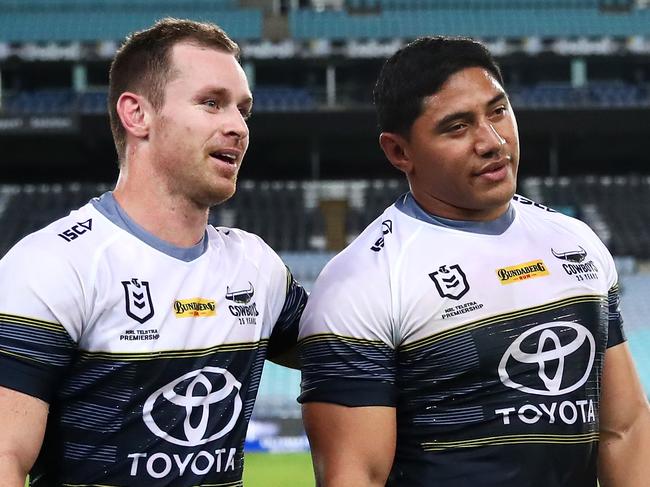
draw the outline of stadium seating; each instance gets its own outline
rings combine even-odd
[[[92,198],[108,190],[109,186],[105,184],[89,184],[71,183],[69,184],[31,184],[19,186],[11,185],[0,185],[0,227],[2,231],[0,235],[0,256],[4,255],[8,249],[23,237],[61,217],[66,215],[72,210],[86,203]]]
[[[403,179],[388,180],[310,181],[243,181],[239,183],[236,195],[211,213],[210,220],[212,224],[238,227],[260,235],[275,249],[282,252],[298,252],[297,261],[304,268],[309,280],[314,280],[320,256],[311,262],[309,252],[322,252],[331,249],[326,207],[322,202],[339,201],[342,205],[343,246],[352,240],[389,205],[409,188]],[[650,176],[581,176],[577,177],[544,178],[530,177],[522,180],[521,189],[524,194],[539,202],[582,219],[594,229],[608,245],[615,255],[650,258],[650,231],[645,223],[650,216]],[[80,183],[42,185],[0,185],[0,226],[3,230],[0,242],[0,256],[21,237],[41,227],[108,189],[108,185],[81,184]]]
[[[582,87],[573,87],[567,82],[541,82],[528,86],[511,86],[507,88],[513,105],[517,108],[581,108],[592,107],[605,108],[650,106],[650,91],[646,85],[634,85],[618,80],[610,81],[592,81]]]
[[[11,115],[76,113],[87,114],[105,114],[107,110],[107,92],[94,90],[85,92],[75,93],[69,89],[53,90],[24,91],[11,95],[7,94],[3,97],[2,112]],[[253,89],[256,112],[263,112],[272,111],[276,112],[314,110],[317,106],[316,98],[307,88],[296,88],[288,86],[263,86]]]
[[[149,8],[135,9],[116,2],[112,8],[103,10],[94,8],[74,9],[39,9],[34,11],[18,10],[4,10],[0,16],[0,38],[3,42],[78,41],[94,42],[99,40],[112,41],[120,41],[129,33],[147,27],[160,18],[168,16],[216,22],[236,40],[253,40],[262,38],[262,11],[258,9],[244,9],[222,10],[218,3],[215,8],[194,8],[177,2],[167,8],[165,4],[149,3]]]
[[[643,258],[650,258],[650,230],[645,223],[650,216],[650,176],[582,176],[573,178],[563,177],[528,178],[522,182],[524,191],[533,199],[552,207],[561,209],[568,208],[573,213],[590,224],[606,243],[615,255],[627,255]]]
[[[474,8],[448,8],[402,9],[384,9],[358,14],[345,11],[315,11],[306,9],[289,12],[289,24],[292,37],[299,39],[328,39],[332,40],[412,38],[433,33],[451,35],[461,35],[486,38],[525,38],[536,36],[545,38],[589,36],[604,36],[629,37],[635,35],[650,35],[650,10],[609,11],[592,8],[565,8],[561,9],[539,8],[521,8],[517,9],[501,7],[492,9]]]
[[[644,84],[638,85],[613,80],[611,81],[594,81],[580,88],[573,87],[567,82],[542,82],[527,86],[516,85],[507,87],[513,104],[517,108],[544,108],[635,107],[650,106],[650,87]],[[52,90],[25,91],[11,95],[7,94],[3,98],[2,112],[15,115],[26,114],[51,114],[66,113],[99,114],[106,113],[107,95],[105,91],[91,91],[78,93],[64,89]],[[277,112],[314,110],[320,106],[319,100],[309,89],[286,86],[259,86],[253,90],[256,112]]]

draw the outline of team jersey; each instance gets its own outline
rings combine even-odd
[[[599,429],[599,395],[605,350],[625,340],[618,305],[617,275],[611,255],[586,224],[516,195],[503,216],[493,222],[457,222],[428,215],[408,193],[385,211],[352,244],[329,263],[317,279],[301,321],[299,349],[303,370],[301,402],[321,401],[350,406],[389,406],[397,408],[397,438],[395,459],[387,485],[393,487],[442,486],[538,486],[595,487]]]
[[[265,358],[278,354],[296,344],[299,317],[307,296],[278,257],[259,237],[237,229],[207,227],[203,240],[192,249],[173,247],[143,230],[124,213],[110,192],[22,240],[0,262],[0,385],[37,397],[51,405],[44,442],[30,477],[34,486],[241,486],[245,432],[252,411]]]

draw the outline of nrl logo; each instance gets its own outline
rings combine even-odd
[[[154,310],[151,297],[150,289],[148,281],[140,281],[136,278],[133,278],[129,281],[122,281],[125,293],[126,314],[130,317],[142,324],[154,316]]]
[[[254,296],[254,288],[251,282],[249,280],[249,288],[244,290],[234,291],[230,291],[229,285],[227,288],[227,292],[225,298],[236,303],[244,304],[248,304]]]
[[[447,297],[451,299],[458,300],[466,294],[470,288],[466,276],[458,264],[449,266],[445,265],[441,266],[438,270],[429,274],[429,276],[433,281],[441,297]]]

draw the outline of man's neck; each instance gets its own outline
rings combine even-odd
[[[169,194],[162,186],[150,181],[136,184],[121,174],[113,194],[119,205],[128,216],[145,230],[155,236],[173,245],[180,247],[191,247],[195,245],[203,238],[208,219],[209,208],[199,208],[190,201],[178,195]]]

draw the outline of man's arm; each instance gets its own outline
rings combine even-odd
[[[27,476],[39,453],[43,439],[48,415],[48,404],[39,399],[7,388],[0,387],[0,484],[4,487],[23,487]]]
[[[384,487],[393,463],[396,439],[396,419],[395,408],[381,406],[359,407],[348,407],[336,404],[316,402],[303,404],[303,419],[310,443],[316,479],[318,487]]]
[[[644,393],[637,374],[627,345],[623,343],[608,349],[605,355],[600,413],[599,479],[601,487],[647,487],[650,475],[650,407]]]

